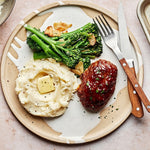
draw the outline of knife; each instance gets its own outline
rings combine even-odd
[[[120,1],[120,3],[118,11],[118,18],[119,34],[120,44],[120,48],[123,54],[128,60],[129,67],[131,68],[134,75],[136,76],[134,65],[134,62],[132,58],[131,59],[132,54],[130,53],[132,53],[131,48],[131,43],[130,43],[127,29],[125,17],[124,15],[122,3]],[[130,99],[132,106],[132,114],[136,117],[140,118],[143,117],[144,114],[143,109],[140,98],[139,97],[136,93],[136,91],[134,91],[134,89],[131,83],[130,82],[129,78],[127,83],[128,89],[128,91]]]

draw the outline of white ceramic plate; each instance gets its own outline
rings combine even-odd
[[[111,25],[116,31],[117,35],[117,24],[116,17],[112,14],[104,9],[90,3],[71,1],[61,1],[46,6],[34,11],[21,21],[11,35],[5,47],[2,59],[1,68],[1,78],[3,91],[7,102],[11,110],[20,122],[27,128],[34,133],[46,139],[62,143],[67,143],[71,144],[76,143],[83,143],[95,140],[104,136],[112,132],[124,122],[131,113],[131,106],[128,94],[127,87],[127,81],[126,76],[117,59],[111,50],[109,49],[103,44],[103,53],[99,59],[105,59],[110,61],[116,65],[118,69],[118,75],[117,80],[116,89],[113,95],[107,105],[98,113],[91,113],[86,111],[82,106],[76,94],[74,95],[73,99],[74,100],[70,102],[69,107],[63,116],[54,119],[48,118],[46,119],[38,117],[35,117],[26,112],[19,102],[18,98],[15,92],[15,80],[18,74],[18,69],[23,65],[32,57],[32,53],[28,53],[29,49],[26,43],[27,32],[24,28],[24,24],[29,24],[43,30],[49,25],[51,25],[55,22],[61,21],[73,24],[73,25],[70,31],[82,26],[87,23],[92,21],[92,17],[96,16],[100,13],[103,13]],[[131,52],[133,56],[136,66],[136,70],[138,78],[140,84],[142,84],[143,78],[143,66],[141,54],[140,50],[136,41],[131,32],[129,32],[130,37],[131,41],[133,47]]]

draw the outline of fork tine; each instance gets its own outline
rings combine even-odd
[[[104,28],[99,21],[97,17],[95,17],[100,27],[104,34],[104,36],[106,36],[106,32]]]
[[[99,26],[98,29],[100,33],[100,34],[102,37],[103,39],[103,35],[100,29],[99,30]],[[93,22],[98,26],[95,20],[93,18]]]
[[[109,35],[110,33],[110,32],[108,28],[105,24],[105,22],[104,24],[105,19],[104,22],[100,16],[98,16],[103,25],[108,33]]]
[[[113,30],[105,18],[103,14],[100,15],[103,17],[103,18],[105,22],[113,34],[115,32]]]

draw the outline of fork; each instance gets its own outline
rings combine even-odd
[[[108,47],[114,52],[118,59],[121,65],[130,81],[134,88],[134,89],[140,98],[144,105],[147,111],[150,112],[150,102],[144,92],[142,88],[139,84],[136,78],[132,72],[132,71],[129,66],[127,62],[119,48],[117,44],[117,37],[114,32],[112,28],[108,22],[105,18],[103,14],[102,13],[100,17],[100,15],[97,17],[93,18],[94,23],[96,24],[99,30],[99,32],[103,40]]]

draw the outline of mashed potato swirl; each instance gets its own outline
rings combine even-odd
[[[54,117],[62,115],[65,111],[68,105],[70,100],[78,85],[76,76],[65,65],[57,63],[54,59],[50,59],[42,60],[32,60],[27,63],[19,73],[18,77],[16,80],[16,87],[15,89],[21,103],[26,110],[33,115],[45,117]],[[41,77],[45,76],[48,75],[53,78],[55,89],[56,90],[43,94],[40,93],[37,87],[37,80]]]

